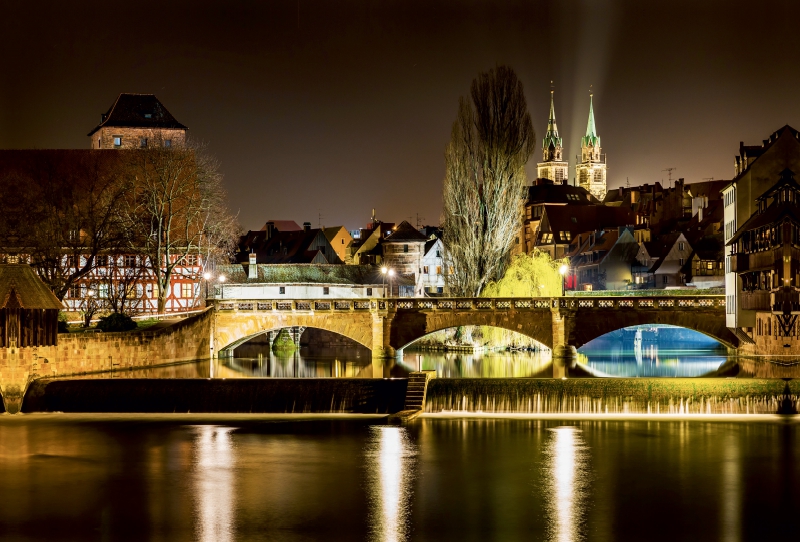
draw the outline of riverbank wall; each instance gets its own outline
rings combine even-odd
[[[214,312],[209,310],[158,329],[115,333],[59,333],[57,346],[43,347],[0,349],[0,389],[9,412],[17,408],[29,382],[37,378],[59,377],[83,375],[112,370],[119,370],[177,363],[182,361],[210,359],[210,343]]]
[[[797,409],[800,395],[800,382],[787,383],[781,380],[734,379],[708,378],[664,378],[550,379],[500,378],[492,379],[454,379],[436,378],[429,383],[425,411],[430,413],[447,412],[555,414],[559,413],[588,414],[766,414],[789,408],[787,400]]]
[[[408,379],[317,378],[319,379],[133,379],[114,380],[110,379],[37,380],[29,386],[22,402],[21,412],[120,413],[376,413],[389,414],[403,410]]]

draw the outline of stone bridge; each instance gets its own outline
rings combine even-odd
[[[373,358],[394,357],[398,351],[429,333],[449,328],[468,325],[490,326],[519,332],[557,351],[561,347],[579,347],[600,336],[624,327],[643,324],[669,324],[694,330],[713,338],[731,349],[739,346],[738,338],[725,326],[725,296],[696,295],[692,296],[605,297],[505,298],[420,298],[289,300],[281,301],[259,300],[209,300],[214,314],[212,329],[212,356],[227,356],[235,347],[264,332],[290,327],[314,327],[341,334],[371,349]]]

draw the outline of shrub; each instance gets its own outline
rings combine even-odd
[[[64,311],[59,311],[58,317],[57,328],[57,333],[68,333],[69,331],[67,315]]]
[[[101,317],[97,325],[97,328],[104,332],[108,332],[129,331],[137,328],[136,322],[130,317],[121,313],[113,313],[106,316]]]

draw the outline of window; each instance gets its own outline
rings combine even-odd
[[[147,138],[140,138],[140,148],[146,148],[147,146]]]
[[[149,119],[153,118],[152,117],[152,114],[150,113],[144,113],[144,118]]]
[[[713,262],[709,261],[708,263],[707,261],[707,269],[709,270],[713,270]]]
[[[443,287],[437,287],[437,293],[443,293]]]
[[[403,251],[404,253],[408,253],[408,246],[409,245],[405,244],[403,246]]]
[[[570,241],[571,239],[571,232],[569,231],[561,231],[560,234],[562,241]]]
[[[685,243],[683,242],[679,242],[679,247],[678,247],[680,251],[684,251],[685,249]]]
[[[669,280],[669,279],[667,275],[663,275],[662,277],[662,281],[664,285],[668,284]]]
[[[543,233],[542,236],[542,243],[547,244],[551,243],[553,240],[553,234],[551,233]]]
[[[342,237],[341,242],[341,244],[344,245],[345,241]]]
[[[192,284],[190,283],[182,283],[181,286],[181,297],[185,298],[189,298],[193,297],[193,291]]]
[[[442,269],[441,266],[436,266],[436,273],[437,275],[441,275],[442,273],[441,274]],[[452,272],[451,273],[452,275]]]
[[[279,294],[285,294],[286,292],[286,291],[285,287],[281,286],[280,288],[279,286]]]
[[[323,295],[329,295],[330,291],[329,287],[323,287]]]
[[[69,287],[68,296],[70,298],[75,299],[79,299],[81,296],[81,289],[82,289],[80,285],[73,285]]]
[[[98,287],[98,297],[102,299],[104,299],[108,298],[109,290],[109,285],[107,284],[100,284]]]
[[[429,274],[429,268],[428,266],[424,266],[423,269],[423,274]]]
[[[124,266],[127,267],[136,267],[136,256],[131,255],[127,255],[125,256],[124,257]]]
[[[122,144],[122,136],[113,136],[113,145],[116,147],[120,147]]]
[[[685,262],[685,259],[684,258],[680,258],[679,261],[679,265],[683,266]]]
[[[96,266],[101,267],[106,267],[108,264],[108,256],[106,255],[97,255],[95,259]]]
[[[373,294],[373,289],[369,287],[367,288],[366,289],[366,295],[368,296],[372,296]]]
[[[441,257],[441,253],[440,250],[437,250],[436,253],[436,257],[439,258]]]
[[[172,140],[170,139],[166,139],[164,142],[164,146],[168,148],[172,146]]]

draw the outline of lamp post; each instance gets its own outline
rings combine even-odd
[[[559,268],[559,272],[561,276],[562,280],[562,297],[565,296],[565,278],[569,268],[567,264],[562,264]]]
[[[395,272],[393,269],[389,269],[388,272],[389,280],[389,284],[390,292],[392,289],[392,285],[391,278],[394,276]]]
[[[220,275],[218,278],[218,282],[222,283],[221,284],[221,299],[224,299],[224,284],[226,280],[226,278],[224,275]]]
[[[387,271],[388,273],[388,268],[384,266],[382,268],[381,266],[382,281],[382,285],[383,297],[386,298],[385,282]]]
[[[212,274],[208,272],[204,272],[203,277],[205,281],[205,297],[207,303],[208,297],[208,283],[211,278]]]

